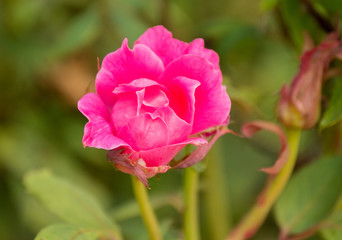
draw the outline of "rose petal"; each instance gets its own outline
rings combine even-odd
[[[255,133],[261,130],[266,130],[275,133],[279,138],[281,142],[281,149],[278,158],[273,166],[271,167],[261,169],[261,171],[263,171],[271,175],[276,174],[281,170],[287,161],[288,160],[289,152],[288,144],[286,138],[286,136],[282,129],[277,125],[269,122],[259,121],[255,121],[243,125],[242,129],[242,133],[248,138],[252,137]]]
[[[195,91],[201,83],[196,80],[191,79],[184,77],[177,77],[166,83],[167,88],[168,86],[169,92],[170,106],[180,118],[185,120],[187,122],[192,124],[193,122],[195,111]]]
[[[114,88],[120,84],[128,83],[136,79],[143,78],[152,79],[150,80],[158,79],[159,75],[163,72],[164,68],[162,61],[157,55],[146,46],[139,44],[134,46],[133,50],[129,49],[127,43],[127,39],[125,39],[122,44],[121,48],[112,53],[108,54],[103,60],[101,69],[97,75],[95,84],[97,93],[106,104],[112,105],[115,99],[113,93]]]
[[[159,117],[152,116],[150,113],[146,113],[131,119],[126,123],[126,125],[121,128],[117,134],[117,136],[129,143],[132,148],[137,151],[141,150],[145,150],[155,148],[162,146],[168,145],[169,141],[169,134],[167,126],[163,120]]]
[[[109,115],[105,105],[99,97],[94,93],[88,93],[79,100],[78,105],[78,109],[86,116],[89,121],[86,125],[84,130],[83,143],[84,147],[86,146],[105,149],[108,150],[115,149],[124,146],[129,146],[127,143],[113,135],[113,130],[111,126],[108,121],[109,119]]]
[[[177,116],[176,114],[171,108],[167,107],[161,107],[156,110],[156,111],[152,113],[152,116],[157,117],[159,117],[164,120],[168,128],[169,142],[169,144],[172,144],[181,142],[185,140],[189,137],[190,134],[192,129],[190,124],[186,122]]]
[[[143,103],[145,106],[154,108],[161,107],[165,107],[169,105],[169,100],[167,96],[163,91],[156,87],[150,87],[145,89],[145,93]]]
[[[191,166],[202,160],[207,154],[213,145],[218,139],[218,138],[227,133],[228,133],[232,132],[225,127],[226,126],[222,126],[211,133],[206,133],[206,135],[212,139],[208,142],[200,146],[193,152],[183,160],[174,165],[173,168],[186,168]]]
[[[163,75],[160,80],[161,84],[167,84],[177,77],[182,76],[199,81],[202,84],[196,89],[195,96],[196,101],[195,104],[195,113],[192,134],[194,134],[213,126],[221,125],[228,117],[230,110],[231,103],[227,93],[222,85],[222,76],[221,71],[217,69],[205,59],[201,57],[192,55],[183,55],[168,65]]]
[[[204,40],[200,38],[198,38],[189,44],[188,48],[185,52],[185,53],[197,55],[203,57],[213,64],[215,69],[219,69],[219,58],[218,54],[214,51],[210,49],[206,49],[204,46]]]
[[[119,132],[122,127],[126,125],[129,120],[138,116],[139,114],[143,99],[144,99],[144,95],[145,89],[135,92],[129,92],[118,97],[117,101],[114,103],[111,116],[113,125],[115,130],[115,132]]]
[[[188,44],[179,40],[172,38],[172,33],[170,32],[162,26],[159,25],[148,29],[134,44],[142,44],[147,46],[156,54],[161,58],[165,67],[172,61],[180,56],[184,53],[188,46]]]
[[[116,94],[120,94],[135,91],[137,91],[147,87],[154,86],[158,86],[161,88],[166,88],[155,81],[148,79],[144,78],[140,78],[140,79],[133,80],[133,81],[127,84],[121,84],[117,87],[114,89],[113,93]]]
[[[190,138],[182,142],[170,145],[148,150],[140,151],[140,155],[144,160],[147,166],[160,166],[167,165],[182,148],[189,144],[192,144],[197,146],[201,145],[205,145],[207,142],[205,139],[201,138]]]

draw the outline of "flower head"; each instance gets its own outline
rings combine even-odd
[[[123,41],[121,48],[107,55],[103,61],[95,81],[96,93],[88,93],[78,102],[78,108],[89,120],[85,127],[83,141],[83,145],[108,150],[107,156],[117,168],[125,172],[137,175],[147,186],[147,178],[151,177],[158,173],[167,171],[170,167],[169,163],[180,150],[188,144],[198,145],[209,145],[207,136],[216,134],[220,128],[228,123],[230,108],[230,100],[222,83],[222,76],[219,66],[219,57],[214,51],[204,48],[204,40],[196,39],[189,44],[173,38],[171,33],[162,26],[157,26],[147,30],[135,43],[133,49],[128,48],[127,39]]]

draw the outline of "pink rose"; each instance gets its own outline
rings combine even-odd
[[[121,48],[107,55],[104,59],[97,75],[95,85],[97,93],[88,93],[78,102],[78,108],[89,120],[85,127],[83,141],[84,146],[99,148],[109,150],[107,156],[121,171],[137,175],[147,186],[147,178],[151,177],[158,173],[167,171],[170,167],[169,163],[180,150],[188,144],[200,146],[191,160],[185,160],[184,168],[202,159],[213,143],[207,143],[211,139],[215,140],[226,131],[221,127],[227,125],[231,103],[225,88],[222,84],[222,76],[219,66],[219,57],[215,51],[204,48],[204,39],[196,39],[189,44],[173,38],[171,33],[162,26],[157,26],[149,29],[136,41],[132,50],[127,46],[127,38],[123,42]]]

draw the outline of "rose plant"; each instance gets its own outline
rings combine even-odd
[[[84,129],[83,145],[108,150],[107,154],[108,158],[121,171],[136,175],[147,187],[147,179],[158,173],[162,173],[173,167],[187,167],[202,159],[216,139],[225,132],[224,127],[228,122],[231,103],[225,88],[222,84],[222,74],[219,67],[219,58],[216,52],[205,48],[203,39],[196,39],[189,44],[173,38],[171,33],[162,26],[157,26],[147,30],[134,44],[133,50],[129,48],[127,38],[123,42],[121,48],[107,55],[103,61],[95,82],[96,93],[88,93],[78,102],[78,108],[89,120]],[[170,162],[180,150],[189,144],[200,146],[194,153],[176,166],[170,166]]]
[[[107,150],[108,160],[118,169],[132,175],[132,188],[150,240],[175,239],[199,240],[204,232],[204,239],[242,240],[251,238],[255,235],[276,239],[274,230],[262,226],[272,212],[279,229],[278,240],[306,239],[312,236],[324,239],[342,239],[340,226],[342,213],[342,173],[341,139],[342,133],[341,62],[334,59],[342,60],[342,43],[337,30],[331,33],[315,47],[312,41],[306,41],[298,72],[289,85],[282,88],[277,106],[278,123],[256,120],[243,124],[238,136],[250,138],[263,129],[277,135],[280,141],[279,156],[272,166],[260,169],[269,175],[262,190],[251,207],[233,228],[229,229],[230,212],[225,208],[230,204],[224,193],[230,183],[238,183],[220,175],[231,173],[235,164],[230,165],[230,169],[222,168],[215,153],[207,157],[209,163],[202,180],[198,168],[189,167],[203,159],[218,138],[229,131],[227,127],[230,111],[230,100],[223,85],[218,56],[213,50],[205,49],[203,39],[196,39],[189,44],[173,38],[171,33],[160,25],[147,30],[130,49],[126,38],[119,49],[105,57],[97,75],[95,84],[96,92],[87,94],[79,101],[78,108],[89,120],[84,129],[83,145]],[[47,170],[29,171],[24,178],[24,184],[28,192],[34,195],[53,213],[64,222],[53,224],[41,230],[35,239],[72,239],[76,238],[103,239],[147,239],[140,227],[135,229],[137,235],[126,232],[122,234],[113,219],[129,225],[123,231],[132,231],[137,225],[127,219],[135,216],[130,207],[131,203],[123,204],[112,211],[104,211],[93,197],[71,182],[57,176]],[[148,178],[173,168],[185,168],[183,176],[184,181],[182,195],[175,192],[163,194],[160,202],[171,203],[183,216],[183,231],[178,231],[178,224],[170,225],[170,231],[161,231],[158,220],[147,194]],[[242,152],[246,149],[243,141],[226,145],[236,147],[235,155],[241,169],[235,174],[252,183],[256,176],[248,176],[246,169],[255,167],[244,161],[250,155]],[[254,139],[253,146],[272,156],[276,151],[273,139],[261,144]],[[301,143],[302,131],[311,129],[309,135],[309,145]],[[199,214],[199,188],[202,194],[204,215]],[[243,184],[232,187],[247,192],[243,197],[250,197],[250,189],[242,189]],[[239,207],[237,197],[232,203],[231,209]],[[318,135],[312,130],[319,124]],[[242,97],[237,94],[235,99],[240,102]],[[201,221],[201,216],[205,216],[205,222]],[[167,221],[172,217],[167,215]]]

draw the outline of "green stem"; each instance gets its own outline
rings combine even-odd
[[[292,173],[296,161],[301,133],[301,129],[288,129],[287,134],[287,138],[289,146],[290,152],[288,160],[281,171],[274,178],[270,178],[270,180],[263,191],[259,197],[259,199],[242,221],[233,231],[228,237],[227,240],[241,240],[246,239],[254,235],[254,234],[262,224],[267,216],[271,208],[283,190],[287,183]]]
[[[203,175],[205,183],[204,193],[203,200],[206,213],[205,218],[205,225],[208,230],[208,234],[211,240],[222,240],[228,233],[230,229],[230,215],[226,213],[230,213],[229,208],[229,200],[227,194],[227,180],[225,179],[219,150],[220,145],[218,144],[211,149],[204,159],[207,163],[206,169]]]
[[[184,224],[185,240],[200,240],[198,221],[198,211],[197,213],[198,205],[198,197],[197,199],[198,190],[199,174],[192,168],[186,168],[185,171],[184,195],[185,208],[184,217]]]
[[[162,238],[157,219],[151,206],[148,199],[148,196],[146,188],[143,184],[136,176],[132,176],[132,183],[134,194],[139,206],[143,220],[145,224],[149,234],[150,240],[161,240]]]

